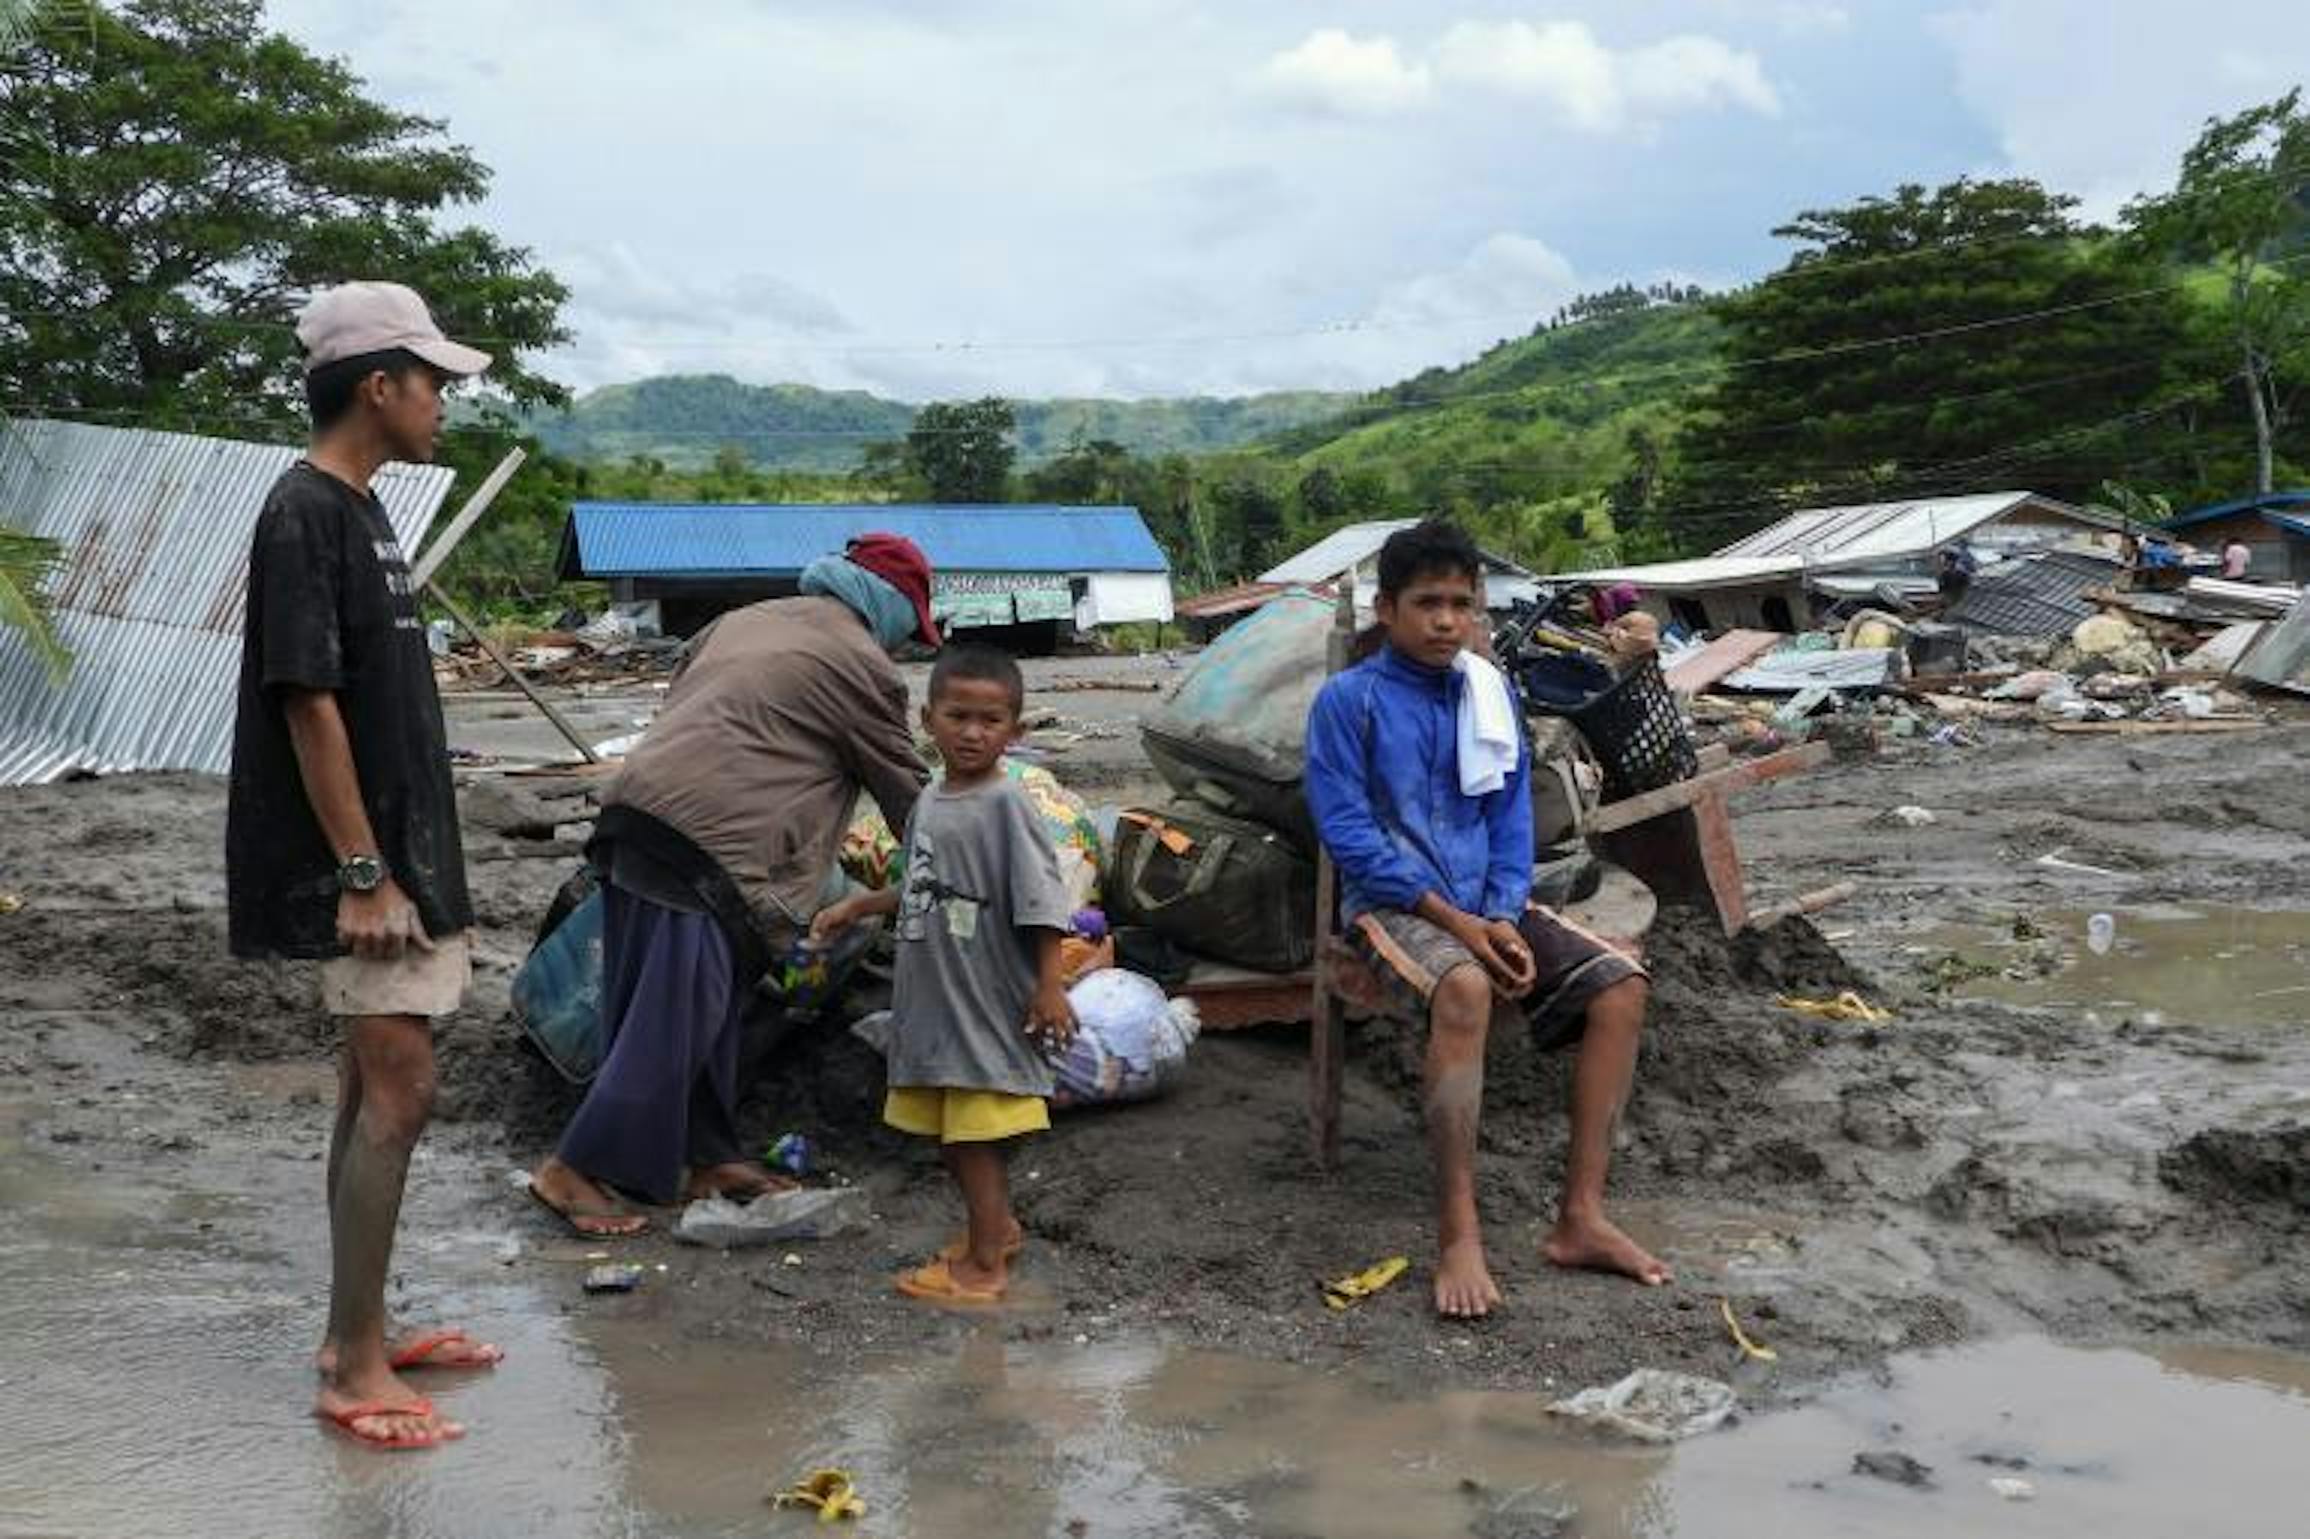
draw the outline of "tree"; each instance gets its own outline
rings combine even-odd
[[[942,503],[995,503],[1004,499],[1015,451],[1012,436],[1017,423],[1011,403],[997,396],[966,403],[936,403],[923,407],[906,437],[907,466],[926,484],[932,500]]]
[[[70,657],[54,629],[46,587],[61,565],[62,552],[56,542],[0,525],[0,632],[11,631],[23,636],[57,680],[69,669]],[[40,23],[47,8],[41,0],[0,0],[0,78],[4,78],[10,63]],[[22,126],[0,118],[0,162],[30,153],[34,142]],[[6,413],[0,409],[0,453],[5,451]],[[11,194],[0,184],[0,205],[4,205]]]
[[[2157,472],[2173,447],[2151,420],[2166,403],[2188,394],[2204,355],[2191,345],[2189,301],[2157,266],[2071,217],[2074,200],[2020,180],[1956,181],[1933,191],[1914,185],[1843,208],[1805,212],[1773,233],[1804,246],[1774,277],[1716,304],[1726,328],[1726,371],[1677,445],[1678,484],[1664,516],[1683,520],[1688,545],[1706,549],[1799,503],[1862,501],[1890,495],[2016,486],[2082,499],[2104,478]]]
[[[2124,217],[2142,243],[2180,264],[2212,264],[2221,275],[2225,329],[2253,430],[2255,490],[2264,495],[2274,490],[2276,437],[2287,419],[2276,376],[2280,358],[2310,336],[2310,184],[2310,118],[2299,90],[2230,118],[2213,118],[2183,158],[2177,185],[2171,193],[2135,200]]]
[[[1079,505],[1112,505],[1126,501],[1125,489],[1137,462],[1125,446],[1111,439],[1086,440],[1077,435],[1056,458],[1025,474],[1026,495],[1036,500]]]
[[[446,330],[496,353],[490,383],[517,404],[562,400],[563,391],[533,371],[524,357],[567,339],[557,317],[567,290],[529,255],[478,228],[443,226],[441,213],[481,197],[490,173],[437,122],[374,103],[350,70],[264,28],[258,0],[128,0],[55,6],[0,66],[0,119],[35,137],[35,152],[0,157],[0,395],[64,414],[288,431],[299,422],[292,315],[311,290],[356,277],[391,277],[421,292]]]

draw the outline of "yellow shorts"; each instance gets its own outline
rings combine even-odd
[[[891,1087],[886,1096],[884,1122],[905,1133],[937,1138],[943,1143],[997,1141],[1050,1128],[1048,1109],[1043,1098],[990,1091],[932,1087]]]

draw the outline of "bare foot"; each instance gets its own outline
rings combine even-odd
[[[992,1268],[979,1266],[967,1256],[945,1262],[949,1272],[958,1288],[971,1292],[986,1292],[1000,1295],[1008,1289],[1008,1262],[1000,1261]]]
[[[557,1157],[548,1157],[531,1176],[528,1190],[533,1198],[554,1212],[579,1236],[592,1239],[622,1238],[641,1233],[648,1228],[648,1219],[629,1212],[609,1193]]]
[[[1445,1246],[1440,1254],[1435,1273],[1435,1305],[1439,1315],[1455,1319],[1481,1319],[1502,1303],[1502,1296],[1489,1271],[1481,1241],[1472,1239]]]
[[[431,1402],[388,1374],[381,1374],[376,1381],[359,1389],[337,1384],[325,1385],[316,1400],[315,1413],[364,1443],[392,1449],[426,1448],[463,1437],[464,1427],[441,1416]]]
[[[692,1171],[685,1186],[685,1197],[692,1201],[717,1196],[745,1203],[767,1193],[799,1189],[800,1183],[790,1176],[772,1171],[757,1162],[733,1161]]]
[[[404,1333],[387,1341],[387,1361],[397,1372],[423,1368],[472,1370],[492,1368],[504,1359],[506,1353],[496,1345],[470,1337],[465,1331],[452,1327],[438,1327]],[[324,1378],[334,1374],[337,1361],[336,1343],[324,1342],[316,1356],[316,1369]]]
[[[1600,1216],[1586,1219],[1561,1218],[1542,1246],[1544,1257],[1559,1268],[1596,1270],[1626,1276],[1646,1286],[1662,1286],[1674,1280],[1671,1270],[1610,1221]]]

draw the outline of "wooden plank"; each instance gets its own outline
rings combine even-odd
[[[522,676],[471,617],[446,594],[436,582],[424,584],[424,593],[447,612],[453,620],[470,634],[484,652],[579,753],[588,764],[599,762],[600,756],[574,726]]]
[[[1720,786],[1707,788],[1692,807],[1701,866],[1714,902],[1715,911],[1726,936],[1738,933],[1748,922],[1745,878],[1731,824],[1726,789]]]
[[[1763,928],[1786,918],[1818,912],[1857,894],[1859,887],[1857,882],[1845,881],[1800,895],[1795,898],[1751,913],[1748,922],[1750,928]]]
[[[1311,1027],[1309,1093],[1311,1149],[1319,1169],[1330,1171],[1338,1165],[1345,1050],[1345,1008],[1337,987],[1334,938],[1338,928],[1338,876],[1328,851],[1319,852],[1315,914],[1315,975],[1309,998]],[[1340,581],[1333,627],[1327,638],[1326,675],[1335,675],[1347,668],[1355,634],[1354,578],[1352,572]]]
[[[1705,796],[1728,793],[1815,767],[1830,760],[1831,748],[1825,743],[1807,743],[1744,761],[1601,807],[1588,823],[1590,833],[1603,834],[1627,828],[1674,811],[1691,808]]]
[[[2226,733],[2257,729],[2267,724],[2258,719],[2232,718],[2211,718],[2152,721],[2089,721],[2048,723],[2049,731],[2066,734],[2135,736]]]
[[[412,585],[421,588],[427,584],[526,459],[526,451],[518,446],[509,451],[455,516],[450,524],[411,566]]]
[[[1709,642],[1698,652],[1682,658],[1663,674],[1670,688],[1680,694],[1696,695],[1776,648],[1788,638],[1778,633],[1735,629]]]

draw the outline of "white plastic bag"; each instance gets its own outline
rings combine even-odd
[[[1055,1080],[1052,1104],[1059,1108],[1140,1100],[1162,1093],[1177,1081],[1199,1029],[1199,1018],[1192,1001],[1168,999],[1155,981],[1128,970],[1109,968],[1086,975],[1068,993],[1080,1029],[1070,1047],[1052,1056]]]
[[[1549,1412],[1596,1425],[1644,1442],[1669,1443],[1709,1431],[1723,1423],[1738,1406],[1734,1389],[1720,1381],[1667,1370],[1639,1369],[1611,1386],[1591,1388],[1548,1406]]]
[[[720,1196],[693,1201],[684,1208],[674,1233],[676,1241],[728,1250],[780,1242],[828,1238],[868,1224],[867,1194],[862,1187],[800,1189],[769,1192],[743,1203]]]

